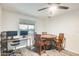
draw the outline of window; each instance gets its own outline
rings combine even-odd
[[[19,24],[19,29],[22,30],[27,30],[28,28],[28,26],[23,24]]]
[[[29,34],[33,34],[35,30],[35,29],[34,25],[24,24],[19,24],[19,30],[29,31],[28,32]]]

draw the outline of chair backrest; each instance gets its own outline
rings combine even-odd
[[[64,33],[59,33],[59,36],[58,38],[62,43],[64,39]]]
[[[41,35],[42,34],[35,34],[35,40],[39,40]]]
[[[41,34],[35,34],[35,42],[34,46],[39,46],[39,42],[42,40],[40,40]]]
[[[46,32],[42,32],[42,35],[46,35],[48,33]]]
[[[40,41],[41,41],[41,37],[40,39],[41,35],[42,34],[35,34],[35,44]]]

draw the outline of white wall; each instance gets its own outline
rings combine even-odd
[[[2,21],[3,31],[12,30],[18,30],[18,24],[19,24],[18,20],[19,20],[16,13],[12,13],[4,10],[2,12]]]
[[[46,28],[45,19],[41,18],[38,19],[40,20],[36,20],[35,29],[38,34],[42,34],[41,33],[46,31]]]
[[[0,5],[0,33],[1,35],[2,27],[2,7]],[[1,38],[0,36],[0,40],[1,42]]]
[[[0,5],[0,33],[1,33],[2,21],[1,23],[2,18],[1,20],[2,16],[2,7]]]
[[[66,40],[66,45],[65,49],[79,54],[79,44],[78,46],[79,42],[79,11],[72,11],[67,13],[51,18],[53,19],[49,19],[45,20],[48,22],[46,22],[47,26],[47,28],[46,28],[48,33],[52,33],[53,35],[53,33],[57,35],[59,35],[57,34],[63,32],[65,34]]]

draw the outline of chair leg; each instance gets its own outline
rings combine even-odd
[[[44,53],[46,53],[46,46],[44,44]]]
[[[41,55],[41,52],[42,48],[43,47],[39,46],[39,55]]]
[[[62,49],[61,45],[60,43],[58,50],[60,52]]]

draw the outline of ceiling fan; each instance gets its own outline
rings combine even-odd
[[[70,8],[68,6],[64,6],[60,4],[62,3],[48,3],[49,6],[47,7],[43,7],[45,8],[38,9],[38,11],[42,11],[47,9],[51,7],[51,5],[53,9],[53,5],[57,6],[58,9],[62,9],[66,10]]]

